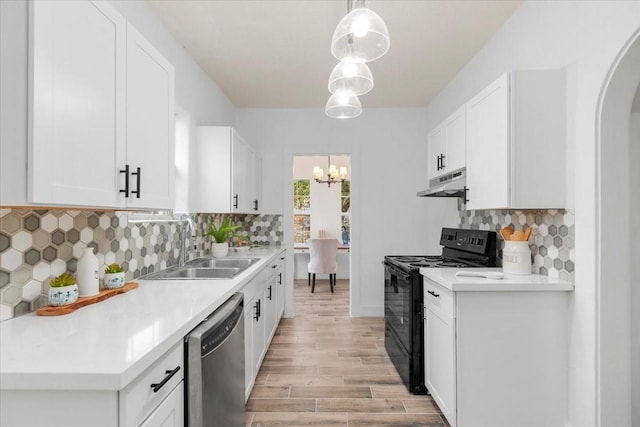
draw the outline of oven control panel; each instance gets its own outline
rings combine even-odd
[[[441,234],[440,243],[443,247],[463,250],[480,254],[488,254],[495,250],[496,246],[496,233],[492,231],[443,228]]]

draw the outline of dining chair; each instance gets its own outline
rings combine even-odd
[[[337,266],[337,251],[339,243],[337,239],[333,238],[313,238],[307,240],[310,256],[310,260],[308,264],[308,284],[311,285],[311,292],[313,293],[315,289],[316,274],[329,274],[330,289],[333,294],[336,282]]]

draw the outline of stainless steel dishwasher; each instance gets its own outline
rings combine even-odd
[[[185,395],[186,419],[186,427],[221,427],[245,426],[244,348],[243,293],[236,293],[192,331],[186,338],[187,384]]]

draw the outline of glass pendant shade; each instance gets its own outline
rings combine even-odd
[[[372,74],[368,66],[364,63],[355,63],[345,60],[343,60],[335,66],[331,73],[329,78],[328,89],[332,93],[342,90],[351,90],[357,96],[365,94],[372,90],[374,84]]]
[[[333,35],[331,47],[332,54],[339,60],[347,59],[352,62],[368,62],[373,61],[381,57],[389,50],[390,44],[389,34],[386,25],[380,16],[366,7],[360,7],[352,10],[341,19]]]
[[[354,118],[360,115],[362,111],[361,103],[356,95],[352,91],[346,90],[339,90],[332,94],[326,105],[325,111],[328,117],[343,119]]]

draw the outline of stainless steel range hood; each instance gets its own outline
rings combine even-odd
[[[431,179],[429,183],[429,188],[423,191],[418,192],[416,195],[420,197],[465,197],[466,175],[466,169],[464,167],[451,172]]]

